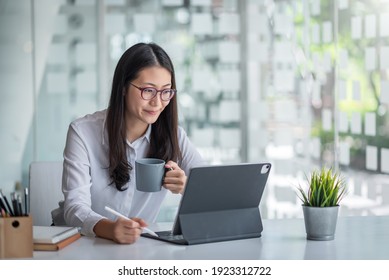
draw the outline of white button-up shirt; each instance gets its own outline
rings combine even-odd
[[[64,154],[63,181],[62,188],[65,197],[63,217],[67,225],[81,227],[81,232],[85,235],[94,236],[93,229],[96,223],[103,218],[116,219],[112,214],[106,211],[103,207],[108,206],[128,217],[139,217],[150,223],[155,221],[168,190],[164,188],[159,192],[151,193],[137,191],[135,185],[135,159],[146,157],[150,144],[151,124],[143,136],[131,143],[127,142],[127,158],[133,168],[130,172],[130,180],[125,191],[118,191],[114,184],[110,185],[111,181],[109,174],[109,155],[108,136],[105,126],[106,110],[87,115],[72,122],[69,127]],[[188,176],[191,167],[202,165],[203,161],[200,155],[188,138],[184,130],[179,126],[178,131],[179,146],[183,157],[179,165]]]

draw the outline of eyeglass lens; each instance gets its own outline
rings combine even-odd
[[[150,100],[152,99],[156,96],[158,91],[154,88],[144,88],[141,93],[144,100]],[[170,89],[166,89],[159,92],[161,92],[161,99],[165,101],[169,100],[173,97],[174,93],[174,90]]]

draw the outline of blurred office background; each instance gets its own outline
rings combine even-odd
[[[172,58],[176,68],[180,119],[181,124],[209,164],[225,164],[245,162],[271,162],[273,167],[261,206],[263,218],[289,218],[302,216],[301,204],[296,195],[296,187],[312,169],[325,165],[339,168],[347,181],[349,193],[343,202],[340,215],[389,215],[389,27],[389,1],[377,0],[109,0],[0,0],[0,187],[6,193],[13,191],[16,182],[20,181],[23,187],[28,187],[29,164],[33,161],[61,161],[68,125],[75,118],[105,108],[108,101],[114,68],[120,56],[130,46],[138,42],[156,42],[166,49]],[[173,220],[177,199],[172,196],[159,216],[160,221]]]

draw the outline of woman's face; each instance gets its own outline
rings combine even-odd
[[[147,125],[156,122],[156,121],[161,113],[169,103],[171,101],[162,101],[160,97],[160,91],[152,100],[144,100],[141,95],[141,90],[137,88],[153,87],[159,90],[171,88],[171,75],[169,71],[162,67],[158,66],[151,66],[140,71],[138,77],[130,83],[134,85],[130,85],[125,96],[125,111],[126,122],[132,125],[141,124]]]

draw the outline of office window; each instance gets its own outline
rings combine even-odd
[[[261,205],[263,218],[302,217],[301,204],[296,195],[296,187],[313,168],[325,165],[341,169],[349,185],[349,194],[344,200],[340,215],[389,215],[388,188],[389,154],[388,127],[389,79],[387,73],[389,66],[389,34],[386,27],[389,21],[388,1],[280,0],[271,2],[255,0],[193,1],[51,1],[49,6],[38,0],[22,6],[18,1],[1,0],[1,26],[14,26],[10,29],[1,29],[1,79],[3,86],[1,107],[2,121],[1,148],[2,188],[12,191],[15,181],[22,181],[23,186],[28,186],[28,164],[34,160],[61,160],[68,125],[74,118],[107,107],[113,72],[119,58],[126,49],[137,42],[158,42],[171,56],[175,66],[179,100],[180,123],[209,164],[269,161],[274,165]],[[178,200],[172,196],[161,213],[160,220],[172,220]]]

